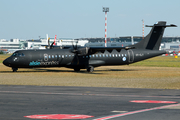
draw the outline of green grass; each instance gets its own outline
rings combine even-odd
[[[79,72],[74,72],[74,70],[61,67],[53,68],[48,68],[26,69],[19,69],[18,72],[12,72],[12,69],[3,65],[4,64],[0,63],[0,85],[29,85],[52,86],[72,86],[95,87],[105,87],[128,88],[142,88],[165,89],[180,89],[180,57],[176,59],[173,57],[165,57],[159,56],[161,57],[157,57],[136,63],[130,65],[118,66],[107,66],[97,67],[93,73],[87,73],[85,69],[84,69]],[[0,55],[0,59],[1,63],[4,59],[11,55]]]
[[[149,66],[156,67],[180,67],[180,57],[176,58],[174,58],[174,56],[169,57],[171,56],[158,56],[160,57],[156,57],[149,59],[139,62],[132,64],[130,65],[135,66],[148,66],[151,67]]]
[[[12,54],[0,54],[0,63],[2,63],[5,59],[11,55]]]

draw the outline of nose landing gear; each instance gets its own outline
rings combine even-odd
[[[18,68],[12,68],[13,72],[17,72]]]

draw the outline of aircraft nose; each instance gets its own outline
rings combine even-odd
[[[3,63],[5,66],[9,66],[9,60],[7,59],[6,58],[3,62]]]

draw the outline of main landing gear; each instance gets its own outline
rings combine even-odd
[[[94,71],[94,67],[93,66],[89,66],[88,65],[87,72],[91,72],[90,73]]]
[[[94,71],[94,67],[92,66],[88,66],[87,68],[87,72],[91,73],[92,72]],[[80,70],[80,68],[74,68],[75,73],[76,72],[79,72]]]
[[[12,68],[13,72],[17,72],[18,68]]]
[[[80,68],[74,68],[75,73],[76,72],[79,72],[80,70]]]

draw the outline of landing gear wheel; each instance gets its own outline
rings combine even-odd
[[[94,67],[93,66],[89,66],[87,69],[87,72],[91,72],[90,73],[94,71]]]
[[[80,68],[74,68],[75,73],[76,72],[79,72],[80,70]]]
[[[17,72],[18,68],[12,68],[13,72]]]

